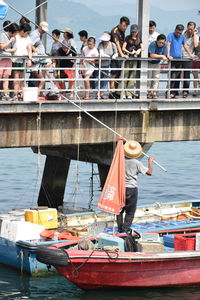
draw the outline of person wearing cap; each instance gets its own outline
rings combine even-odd
[[[44,45],[42,41],[42,37],[47,31],[48,33],[48,23],[44,21],[43,21],[39,24],[41,25],[30,34],[30,37],[32,41],[33,46],[37,49],[36,53],[42,55],[45,54],[45,49]]]
[[[130,59],[125,62],[125,64],[124,77],[125,81],[121,83],[121,87],[124,84],[123,88],[127,90],[123,92],[123,98],[126,98],[131,99],[136,97],[136,93],[134,91],[136,84],[136,79],[135,81],[136,76],[137,60],[132,59],[139,56],[140,56],[143,49],[143,45],[140,37],[138,32],[138,28],[137,24],[132,24],[130,30],[130,35],[129,35],[125,38],[125,42],[123,44],[122,50]]]
[[[35,55],[36,56],[46,56],[45,49],[42,39],[42,37],[47,31],[48,33],[48,24],[46,21],[42,21],[41,23],[40,21],[39,27],[32,32],[31,32],[30,36],[32,43],[33,58]],[[42,72],[38,72],[40,66],[41,60],[37,58],[34,58],[32,60],[33,65],[32,70],[32,78],[36,78],[41,80],[40,81],[38,87],[40,91],[44,86],[44,78]],[[50,75],[47,70],[47,76],[49,77]],[[50,61],[46,62],[45,63],[45,64],[50,63]],[[43,96],[42,92],[40,92],[40,95]]]
[[[74,40],[74,37],[73,32],[71,28],[66,28],[60,32],[64,33],[63,34],[63,38],[67,41],[69,50],[70,52],[71,48],[72,46],[75,50],[77,54],[77,48],[76,44]]]
[[[68,79],[68,87],[70,91],[70,98],[71,100],[74,96],[74,75],[75,71],[73,70],[74,64],[74,59],[71,58],[77,55],[76,49],[72,46],[69,47],[69,44],[67,40],[63,40],[61,44],[61,46],[57,51],[57,56],[62,56],[66,58],[58,60],[58,67],[62,69],[59,70],[61,81],[59,84],[60,88],[63,90],[67,89],[66,88],[65,84],[65,80]]]
[[[99,98],[104,99],[105,97],[105,92],[108,88],[108,80],[104,80],[109,77],[109,71],[111,60],[111,58],[115,59],[118,55],[117,49],[115,43],[114,43],[110,41],[111,37],[109,32],[104,32],[99,38],[100,42],[98,46],[99,54],[101,58],[101,65],[98,64],[96,65],[99,70],[95,70],[94,72],[94,76],[95,78],[99,78],[100,76],[100,91],[98,91],[97,96],[98,100]],[[99,89],[99,85],[98,81],[95,81],[95,89]]]
[[[66,56],[70,57],[78,55],[77,54],[77,49],[76,44],[74,40],[74,37],[73,32],[71,28],[66,28],[61,31],[63,34],[64,39],[62,43],[62,46],[60,50],[62,56],[62,51],[64,51]],[[73,99],[74,97],[74,84],[75,70],[73,69],[74,67],[74,60],[70,60],[69,58],[67,59],[66,59],[64,63],[60,61],[60,66],[65,64],[65,66],[67,69],[63,71],[62,69],[61,73],[61,78],[68,78],[68,88],[70,92],[70,99]],[[64,88],[65,84],[64,80],[63,82],[62,80],[62,84]],[[63,73],[64,76],[62,76]],[[67,61],[68,59],[68,63]]]
[[[150,176],[152,175],[152,165],[154,158],[149,156],[148,161],[148,167],[145,167],[138,159],[142,154],[142,147],[138,142],[134,141],[127,141],[124,146],[125,162],[125,173],[126,195],[126,200],[125,205],[117,217],[118,232],[129,232],[131,225],[133,221],[136,209],[138,196],[138,187],[137,178],[138,174],[146,174]],[[125,218],[122,217],[125,211]]]
[[[111,41],[115,43],[117,48],[118,54],[119,57],[124,58],[128,58],[128,56],[122,51],[122,47],[125,39],[125,32],[130,23],[130,19],[124,16],[120,18],[120,22],[117,26],[112,29],[111,34]],[[115,70],[122,67],[122,62],[124,61],[117,59],[113,59],[111,63],[111,78],[116,79],[114,78],[119,78],[121,74],[121,70]],[[112,80],[111,82],[110,80],[110,88],[113,90],[117,88],[118,87],[118,83],[116,80]],[[118,95],[112,92],[110,94],[110,98],[113,98],[117,97],[118,99]]]

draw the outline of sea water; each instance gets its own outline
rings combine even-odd
[[[199,300],[200,287],[190,287],[151,289],[136,289],[124,290],[96,291],[86,292],[79,289],[59,275],[40,278],[33,278],[23,275],[10,268],[0,265],[0,299],[34,299],[53,300],[74,299],[96,300],[100,299],[121,300],[127,300],[160,299],[164,300],[173,299],[179,299],[184,300],[188,299]],[[200,188],[199,184],[200,172],[200,141],[184,142],[154,143],[148,154],[154,156],[156,160],[166,168],[168,172],[164,172],[155,165],[153,169],[153,177],[139,175],[139,203],[152,203],[157,202],[164,203],[170,201],[200,199]],[[5,213],[14,208],[16,209],[20,208],[29,207],[37,205],[37,199],[45,161],[45,157],[41,157],[33,153],[30,148],[25,149],[0,149],[0,213]],[[91,164],[72,162],[65,193],[65,205],[71,204],[77,206],[87,207],[90,200],[92,200],[94,208],[100,194],[98,177],[94,176],[93,184],[94,192],[94,196],[91,195],[91,177]],[[146,158],[142,158],[142,163],[147,164]],[[97,169],[95,165],[95,173]]]

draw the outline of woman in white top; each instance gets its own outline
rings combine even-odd
[[[101,41],[98,46],[99,54],[101,58],[101,60],[100,69],[95,71],[94,77],[97,78],[101,77],[100,78],[100,85],[98,81],[95,81],[95,89],[99,89],[100,86],[100,92],[99,90],[97,94],[97,99],[102,98],[100,99],[105,99],[105,90],[108,90],[108,80],[106,80],[109,76],[109,70],[111,62],[111,58],[114,59],[118,57],[118,53],[117,49],[116,44],[110,41],[111,37],[111,36],[108,32],[104,32],[99,39]],[[99,69],[99,64],[97,66]],[[108,58],[110,59],[105,59]]]
[[[84,79],[85,91],[85,95],[84,99],[89,99],[90,80],[89,80],[94,71],[95,67],[95,59],[90,59],[92,60],[81,60],[80,65],[80,73],[83,75]],[[96,47],[95,48],[95,43],[96,41],[94,37],[90,37],[87,42],[87,46],[84,47],[82,51],[82,56],[90,58],[99,56],[99,53]]]
[[[16,36],[14,47],[16,50],[14,54],[16,56],[28,56],[27,66],[31,68],[32,62],[31,63],[32,58],[32,44],[31,39],[29,36],[29,34],[31,30],[31,26],[28,24],[20,25],[19,32]],[[23,58],[15,58],[17,59],[13,59],[13,68],[14,80],[14,88],[15,92],[14,99],[18,100],[18,98],[21,98],[21,93],[23,86],[23,81],[17,80],[24,78],[23,62]],[[15,69],[18,68],[20,69]]]

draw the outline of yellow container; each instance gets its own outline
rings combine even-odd
[[[25,211],[25,221],[31,222],[37,224],[42,225],[47,229],[57,228],[58,223],[57,220],[57,210],[53,208],[50,208],[41,210],[40,209],[32,210],[30,209]]]

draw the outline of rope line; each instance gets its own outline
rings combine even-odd
[[[37,159],[38,157],[37,172],[38,181],[39,183],[39,179],[41,174],[40,170],[41,172],[41,146],[40,148],[41,144],[41,105],[42,105],[40,101],[39,106],[39,114],[38,114],[36,122],[37,122],[37,138],[38,144],[37,146],[38,150],[38,154]]]
[[[93,119],[104,127],[106,128],[117,136],[121,138],[123,138],[124,141],[126,141],[128,140],[121,135],[121,134],[114,130],[103,122],[98,119],[90,113],[72,100],[63,95],[62,95],[64,99],[68,101],[79,109]],[[154,159],[153,162],[154,163],[164,171],[166,172],[167,170],[156,161]],[[149,157],[146,153],[142,152],[142,153],[145,157],[149,158]],[[78,98],[80,99],[79,95],[77,93]]]
[[[29,11],[23,14],[19,14],[23,17],[24,17],[29,14],[35,10],[36,10],[40,7],[47,3],[49,1],[47,0],[46,1],[40,4]],[[12,24],[18,22],[21,18],[21,17],[19,18],[5,26],[0,30],[0,32],[3,32],[5,29],[6,28]],[[11,5],[4,1],[10,8],[16,11],[12,6],[11,8]],[[17,13],[19,13],[18,10]],[[30,21],[31,23],[31,20]]]

